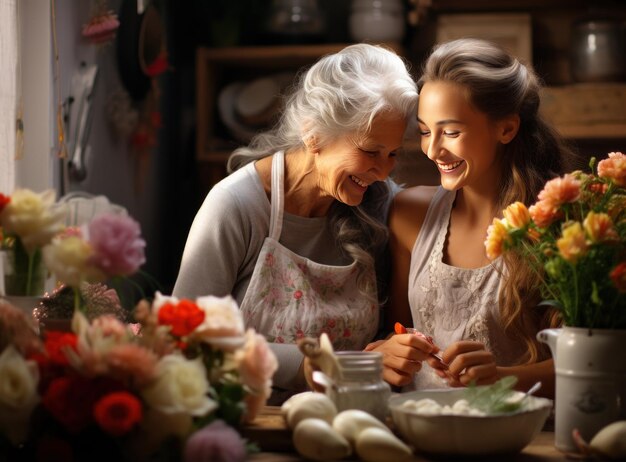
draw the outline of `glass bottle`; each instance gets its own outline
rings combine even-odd
[[[359,409],[367,412],[384,422],[388,412],[388,400],[391,392],[390,387],[382,378],[383,369],[382,354],[375,352],[353,351],[346,351],[342,352],[335,352],[340,366],[340,374],[335,379],[335,386],[328,389],[329,396],[340,412],[347,409]]]
[[[267,31],[272,41],[280,43],[313,43],[322,41],[324,30],[324,19],[318,5],[317,0],[273,0],[272,7],[267,26]]]
[[[400,41],[404,38],[405,28],[404,6],[401,0],[352,0],[351,7],[351,14],[349,20],[349,26],[352,39],[358,42],[366,41],[371,42],[389,42]]]

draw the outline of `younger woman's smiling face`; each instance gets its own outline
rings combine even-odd
[[[377,181],[384,181],[396,165],[396,151],[401,147],[406,126],[406,120],[395,113],[381,113],[374,118],[370,131],[362,135],[349,135],[333,141],[321,147],[316,155],[316,163],[318,175],[318,186],[322,195],[329,196],[348,205],[353,206],[359,205],[363,201],[363,196],[369,185]]]
[[[486,114],[473,107],[470,103],[466,89],[459,84],[442,81],[426,82],[420,92],[418,110],[418,120],[422,151],[436,164],[441,175],[441,185],[447,190],[457,190],[465,186],[484,185],[486,181],[496,185],[500,174],[498,150],[500,145],[499,123],[489,119]]]

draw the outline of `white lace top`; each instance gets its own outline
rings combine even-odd
[[[430,204],[421,230],[412,251],[408,292],[414,327],[424,333],[433,337],[435,344],[443,350],[452,343],[459,340],[475,340],[481,342],[495,355],[497,364],[503,366],[517,364],[526,350],[525,344],[521,341],[512,339],[505,334],[499,320],[498,297],[502,262],[499,258],[487,266],[474,269],[457,268],[443,263],[443,247],[447,235],[451,210],[456,194],[439,187]],[[442,388],[448,385],[424,362],[423,368],[416,376],[413,388]]]

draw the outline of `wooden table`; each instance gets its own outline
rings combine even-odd
[[[293,462],[306,460],[297,454],[293,446],[291,438],[291,431],[286,428],[279,407],[271,406],[266,406],[257,417],[254,423],[243,428],[241,432],[249,441],[254,442],[261,448],[261,452],[250,457],[249,461],[264,462]],[[522,452],[518,454],[489,458],[493,461],[502,460],[518,462],[542,462],[566,460],[566,456],[554,447],[554,433],[550,431],[542,431]],[[415,455],[410,461],[419,462],[460,460],[463,458],[430,458],[419,455]],[[345,460],[358,460],[357,457]],[[480,460],[474,457],[473,461]]]

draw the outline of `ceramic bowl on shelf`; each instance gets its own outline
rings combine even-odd
[[[237,140],[247,144],[255,134],[271,127],[282,109],[282,95],[291,83],[294,75],[288,72],[284,72],[258,78],[251,81],[235,81],[225,86],[218,95],[218,112],[223,123]]]
[[[458,456],[481,456],[516,453],[522,450],[540,432],[552,409],[552,400],[532,396],[526,397],[521,411],[503,414],[483,415],[450,415],[440,414],[430,415],[417,412],[402,403],[411,400],[431,399],[439,404],[451,406],[464,397],[464,389],[423,390],[395,395],[388,400],[394,426],[404,441],[414,447],[416,451],[435,455]]]

